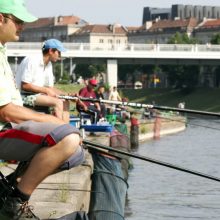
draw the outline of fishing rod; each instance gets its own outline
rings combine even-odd
[[[133,102],[114,101],[111,100],[99,99],[76,96],[71,96],[61,95],[57,97],[59,98],[69,100],[75,100],[79,99],[82,101],[98,102],[103,103],[115,105],[130,106],[130,107],[139,108],[154,109],[161,110],[178,112],[196,114],[210,116],[215,116],[220,117],[220,113],[211,112],[207,111],[193,110],[191,109],[179,108],[164,106],[149,104],[145,104]]]
[[[150,158],[145,156],[141,156],[141,155],[123,151],[118,149],[117,149],[107,146],[93,142],[85,140],[83,140],[83,144],[84,144],[89,148],[93,149],[97,151],[106,152],[104,153],[113,152],[118,153],[122,155],[124,155],[135,158],[145,161],[153,163],[159,165],[163,166],[177,170],[187,173],[191,174],[215,181],[220,182],[220,178],[209,175],[196,171],[188,169],[175,165]],[[111,156],[111,153],[110,154]]]
[[[100,102],[112,104],[119,103],[119,105],[135,106],[135,105],[139,107],[139,109],[141,105],[145,107],[145,109],[147,105],[148,107],[147,109],[149,109],[149,106],[153,109],[163,109],[161,108],[168,110],[168,107],[170,111],[174,111],[174,108],[176,112],[182,112],[187,113],[185,112],[191,113],[203,115],[215,116],[220,117],[220,113],[218,113],[202,111],[191,110],[189,109],[175,108],[163,106],[156,106],[143,104],[135,103],[131,103],[125,102],[115,101],[100,99],[88,98],[84,97],[61,95],[57,97],[59,98],[69,100],[77,101],[79,99],[83,101],[98,102]],[[161,116],[158,117],[163,118],[168,120],[175,121],[185,123],[196,126],[201,127],[207,128],[215,130],[220,130],[219,128],[216,128],[208,126],[200,125],[193,123],[186,122],[181,120],[173,119],[159,115]],[[125,110],[131,113],[140,113],[134,110],[127,110],[127,109]],[[144,112],[140,112],[141,115]],[[115,109],[119,109],[121,108],[117,108]]]

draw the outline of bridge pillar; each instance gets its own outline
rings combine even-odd
[[[117,88],[117,83],[118,79],[117,76],[118,76],[117,72],[118,70],[117,65],[118,67],[117,60],[110,59],[112,60],[107,60],[107,83],[111,86],[116,86]]]

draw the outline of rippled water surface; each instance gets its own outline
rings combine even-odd
[[[203,220],[220,220],[220,182],[215,181],[161,166],[137,159],[133,159],[134,167],[129,176],[128,203],[126,209],[126,220],[192,220],[196,219]],[[180,133],[163,137],[159,140],[148,141],[140,145],[137,153],[142,155],[175,165],[200,172],[220,178],[220,120],[190,120],[187,129]]]

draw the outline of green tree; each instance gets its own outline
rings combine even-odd
[[[215,76],[215,80],[214,84],[216,87],[220,87],[220,66],[215,67],[217,68],[212,68],[213,70],[213,72]],[[216,33],[218,34],[214,34],[210,41],[211,44],[218,45],[220,44],[220,33]]]
[[[92,78],[90,77],[95,76],[99,73],[102,72],[106,72],[107,69],[105,64],[103,65],[86,64],[77,64],[75,69],[74,72],[76,73],[77,77],[82,76],[84,78]]]
[[[155,66],[153,65],[119,65],[118,68],[118,78],[124,82],[129,78],[130,75],[135,81],[136,79],[136,73],[139,72],[144,73],[148,75],[150,75],[154,73],[154,70]]]
[[[216,45],[220,44],[220,33],[218,33],[214,35],[213,36],[211,39],[210,43],[213,44],[218,44]]]
[[[198,39],[191,37],[188,36],[187,33],[184,33],[182,34],[178,32],[177,32],[168,40],[168,44],[194,44],[199,43]]]
[[[183,65],[174,65],[170,66],[166,66],[165,69],[166,70],[169,82],[170,85],[176,88],[183,89],[185,90],[190,91],[195,87],[198,85],[199,67],[200,66],[196,66],[190,65],[189,66]],[[171,44],[194,44],[199,42],[196,38],[190,38],[186,33],[180,34],[182,33],[177,32],[169,39],[168,43]]]

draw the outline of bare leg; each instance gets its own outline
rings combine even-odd
[[[63,103],[63,121],[67,123],[69,123],[70,119],[70,115],[69,111],[70,105],[68,100],[64,100]]]
[[[40,150],[34,157],[31,162],[26,172],[25,172],[17,186],[19,190],[28,195],[31,195],[32,193],[35,189],[45,178],[51,174],[67,159],[75,152],[79,145],[80,141],[79,135],[75,134],[71,134],[67,136],[57,144],[51,147],[45,147]]]

